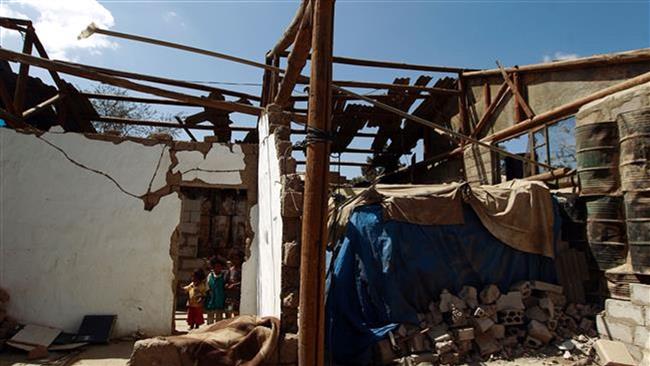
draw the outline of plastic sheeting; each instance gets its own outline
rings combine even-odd
[[[384,221],[382,207],[378,204],[357,207],[351,216],[327,280],[326,330],[329,352],[334,361],[343,364],[370,364],[372,345],[401,323],[417,324],[417,313],[427,311],[428,305],[445,287],[455,293],[464,285],[471,285],[480,290],[484,285],[495,283],[505,292],[515,281],[536,279],[556,283],[555,267],[552,259],[541,255],[525,253],[512,248],[499,241],[488,232],[472,209],[463,205],[464,224],[427,226],[393,221]],[[560,227],[560,218],[555,205],[554,236],[558,238]]]

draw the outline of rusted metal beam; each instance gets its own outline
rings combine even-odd
[[[63,98],[62,94],[58,93],[52,97],[23,112],[22,113],[22,118],[26,119],[31,116],[38,113],[39,112],[51,105],[59,101]]]
[[[519,91],[517,84],[512,81],[509,76],[499,62],[497,60],[497,64],[501,72],[501,74],[504,80],[509,86],[515,97],[515,102],[521,107],[528,118],[533,118],[534,114]]]
[[[152,127],[158,127],[182,129],[213,131],[216,127],[208,125],[197,125],[189,126],[184,124],[179,124],[168,121],[154,120],[131,119],[111,116],[99,116],[97,117],[91,117],[92,121],[106,123],[114,123],[130,125],[138,125]],[[249,132],[257,129],[253,127],[239,127],[231,126],[230,129],[236,132]]]

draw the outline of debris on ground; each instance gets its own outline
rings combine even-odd
[[[376,345],[375,354],[377,364],[420,365],[443,365],[500,360],[510,360],[521,357],[555,357],[568,362],[562,364],[590,364],[592,360],[592,348],[597,339],[595,319],[599,310],[595,305],[568,303],[561,286],[539,281],[521,281],[502,293],[496,285],[489,285],[479,291],[471,286],[465,286],[456,295],[447,290],[442,291],[438,301],[431,302],[426,312],[418,314],[419,324],[402,324]]]

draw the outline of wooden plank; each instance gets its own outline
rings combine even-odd
[[[274,100],[275,103],[283,107],[286,107],[297,82],[306,63],[311,46],[312,27],[311,22],[311,6],[309,6],[302,18],[299,29],[296,35],[292,50],[288,57],[286,71]]]
[[[194,141],[198,141],[191,131],[190,130],[185,124],[179,116],[175,116],[175,118],[179,124],[180,125],[181,125],[183,129],[193,142]]]
[[[96,72],[114,76],[123,77],[128,79],[132,79],[157,83],[185,88],[211,92],[218,92],[224,95],[247,99],[253,101],[258,101],[262,100],[259,96],[206,85],[184,81],[161,77],[111,69],[62,61],[56,61],[57,63],[64,64],[75,67],[83,67]]]
[[[516,103],[519,104],[524,111],[528,118],[533,118],[534,114],[519,91],[516,85],[510,78],[501,65],[497,60],[497,64],[500,70],[505,82],[509,84],[510,90],[514,93]]]
[[[580,107],[588,103],[612,94],[650,81],[650,71],[625,81],[603,89],[586,96],[562,105],[528,119],[503,130],[497,132],[482,139],[482,141],[500,141],[517,135],[536,127],[543,125],[548,122],[576,113]]]
[[[604,54],[570,60],[558,61],[520,66],[516,68],[507,68],[504,70],[508,73],[516,71],[524,73],[549,72],[584,68],[591,67],[598,67],[650,61],[650,48],[641,49],[612,54]],[[467,78],[494,76],[501,74],[501,69],[497,69],[473,71],[467,71],[463,72],[463,76]]]
[[[62,98],[62,94],[59,93],[52,97],[44,101],[29,109],[22,113],[22,117],[25,119],[32,115],[37,113],[41,111],[54,103],[59,102]]]
[[[492,103],[490,103],[480,120],[476,125],[473,130],[470,136],[473,137],[477,137],[481,132],[485,126],[490,120],[493,114],[499,106],[504,99],[508,91],[508,85],[505,81],[500,87],[494,100]]]
[[[206,107],[259,116],[262,110],[261,108],[249,105],[232,102],[219,101],[207,98],[202,98],[163,89],[147,85],[137,83],[124,79],[100,73],[81,66],[71,66],[66,63],[51,61],[46,59],[22,54],[10,51],[4,49],[0,49],[0,58],[16,62],[28,63],[32,65],[44,68],[54,72],[60,72],[102,82],[124,88],[160,96],[163,97],[200,105]]]
[[[283,52],[293,43],[300,28],[307,5],[311,1],[307,0],[302,0],[291,22],[281,37],[276,44],[272,49],[267,55],[268,56],[278,55]]]

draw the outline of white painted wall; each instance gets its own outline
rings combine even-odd
[[[240,302],[240,314],[245,315],[257,315],[257,286],[259,259],[258,228],[258,205],[254,205],[250,210],[250,224],[253,231],[253,239],[250,245],[250,254],[248,260],[242,264],[242,276]]]
[[[277,158],[275,136],[269,133],[269,123],[266,115],[262,115],[258,123],[259,135],[258,188],[259,222],[258,234],[259,234],[258,246],[259,260],[257,290],[257,313],[261,316],[273,316],[280,317],[281,311],[281,275],[282,253],[282,224],[280,200],[281,194],[280,168]]]
[[[76,331],[84,314],[118,314],[115,336],[126,335],[139,330],[151,335],[170,334],[173,309],[173,267],[170,255],[170,238],[180,219],[181,201],[175,193],[162,198],[152,211],[145,211],[143,201],[123,192],[106,177],[74,164],[59,151],[33,135],[22,134],[6,128],[0,128],[0,287],[7,289],[12,298],[7,311],[21,322],[60,327],[67,331]],[[108,174],[126,191],[137,196],[164,186],[166,173],[172,164],[167,146],[160,144],[149,146],[127,141],[117,144],[88,138],[80,134],[45,133],[41,137],[64,150],[70,158],[87,167]],[[241,183],[239,168],[243,169],[243,153],[215,143],[206,157],[184,152],[177,153],[179,171],[200,167],[203,171],[194,171],[202,181],[224,185]],[[253,305],[257,299],[248,299]],[[197,178],[193,174],[186,179]]]

